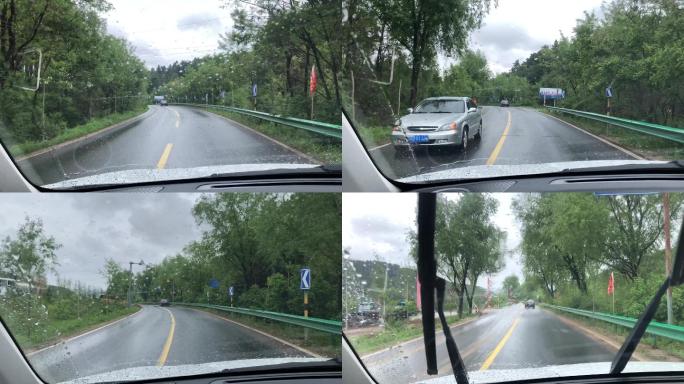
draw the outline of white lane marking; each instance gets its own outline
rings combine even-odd
[[[232,320],[223,317],[210,312],[190,308],[190,309],[208,314],[219,319],[232,323],[245,328],[262,335],[273,339],[281,343],[298,350],[313,357],[318,358],[324,357],[313,352],[286,341],[275,336]]]
[[[78,335],[71,338],[60,341],[52,345],[43,348],[39,350],[28,353],[26,356],[31,356],[37,354],[54,347],[63,343],[68,343],[73,341],[84,336],[91,334],[105,328],[113,325],[127,319],[140,313],[144,310],[144,307],[140,307],[142,308],[134,313],[133,313],[115,321],[106,324],[97,328],[84,333]]]
[[[622,152],[638,160],[648,160],[632,152],[609,141],[587,131],[574,125],[554,116],[535,111],[536,112],[546,116],[550,117],[559,121],[580,131]]]

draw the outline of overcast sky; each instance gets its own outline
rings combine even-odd
[[[572,36],[577,19],[584,18],[584,11],[594,11],[597,15],[601,14],[602,0],[498,0],[498,8],[493,8],[484,20],[483,27],[471,35],[470,44],[471,49],[482,51],[486,57],[491,71],[497,73],[508,71],[516,59],[522,61],[545,44],[552,44],[554,40],[559,39],[562,33],[566,36]]]
[[[135,48],[135,52],[148,66],[167,65],[180,60],[204,56],[217,51],[219,34],[229,31],[232,27],[231,9],[222,8],[226,0],[112,0],[113,10],[104,15],[107,22],[108,31],[117,36],[126,38]]]
[[[117,36],[124,37],[134,45],[137,54],[149,66],[172,63],[177,60],[190,59],[217,52],[219,34],[232,30],[231,9],[222,8],[226,0],[112,0],[113,10],[104,15],[107,20],[109,32]],[[523,60],[546,43],[550,44],[560,37],[561,32],[567,36],[571,36],[577,19],[583,18],[585,11],[600,13],[603,0],[498,0],[498,5],[484,19],[483,27],[471,35],[470,47],[485,54],[492,72],[497,73],[509,70],[516,59]],[[443,66],[454,60],[443,59]]]
[[[17,230],[26,217],[43,219],[45,233],[55,238],[62,246],[57,252],[58,266],[57,271],[60,278],[78,281],[95,288],[105,288],[105,281],[101,273],[106,258],[112,258],[128,270],[128,261],[143,261],[150,264],[160,263],[165,256],[173,256],[192,240],[199,239],[201,234],[190,211],[199,194],[108,194],[3,194],[0,200],[0,238],[15,237]],[[48,275],[49,284],[56,283],[55,275]],[[134,270],[142,267],[133,266]]]
[[[344,193],[343,198],[343,212],[342,239],[344,248],[350,247],[350,258],[360,260],[373,260],[376,253],[381,260],[407,267],[415,268],[415,264],[409,256],[410,247],[406,239],[408,231],[415,228],[415,220],[417,200],[417,194],[375,193]],[[521,236],[518,223],[511,209],[512,202],[516,195],[499,193],[491,195],[499,201],[499,208],[492,220],[499,228],[507,233],[506,249],[508,254],[505,261],[505,268],[500,272],[491,276],[494,289],[500,288],[505,277],[514,274],[522,278],[522,270],[518,248]],[[458,199],[459,194],[450,194],[448,199]],[[477,285],[486,286],[486,279],[481,279]]]

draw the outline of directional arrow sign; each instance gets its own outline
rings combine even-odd
[[[300,269],[300,289],[303,290],[309,290],[311,286],[311,278],[310,269],[308,268],[302,268],[304,269]]]
[[[232,286],[230,286],[228,292],[230,296],[233,296],[234,294],[234,287]]]

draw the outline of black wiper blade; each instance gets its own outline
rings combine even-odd
[[[427,369],[427,375],[438,375],[436,352],[435,321],[434,315],[435,311],[435,291],[437,295],[437,309],[445,338],[452,369],[458,384],[468,384],[468,378],[464,364],[448,325],[443,309],[445,294],[446,280],[437,277],[437,267],[434,255],[434,241],[436,217],[436,195],[431,193],[419,193],[418,198],[417,238],[418,242],[418,277],[420,282],[421,310]]]
[[[444,312],[444,303],[446,287],[446,281],[442,278],[438,278],[436,282],[437,296],[437,309],[442,327],[446,340],[446,345],[452,368],[457,384],[468,384],[469,380],[464,362],[463,361],[446,319]]]
[[[434,244],[436,209],[436,198],[435,194],[427,193],[419,193],[418,198],[417,239],[418,241],[418,259],[417,263],[420,286],[422,323],[428,375],[435,375],[438,373],[436,353],[435,328],[435,321],[434,317],[435,309],[435,293],[436,261],[434,257]]]

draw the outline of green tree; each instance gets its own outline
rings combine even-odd
[[[56,252],[61,246],[54,238],[45,234],[43,224],[40,219],[33,219],[26,217],[24,222],[19,228],[15,238],[7,236],[0,245],[0,270],[14,277],[20,281],[28,283],[31,288],[38,283],[45,280],[45,275],[57,265]]]

